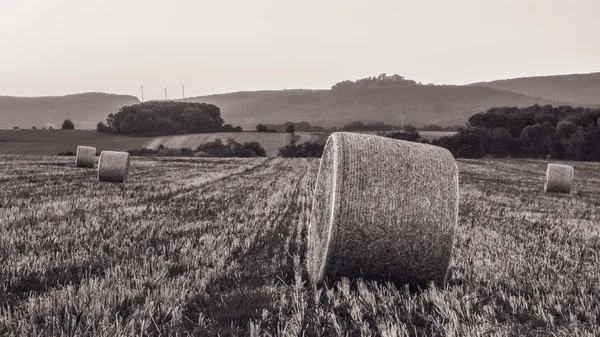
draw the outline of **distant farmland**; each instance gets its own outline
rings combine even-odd
[[[258,142],[265,150],[268,157],[276,157],[280,148],[291,143],[291,134],[285,133],[268,133],[246,132],[236,132],[232,133],[210,133],[172,136],[158,137],[153,139],[146,147],[152,149],[156,149],[161,145],[173,148],[195,148],[204,143],[220,139],[224,142],[230,138],[234,139],[237,143],[252,142]]]
[[[173,147],[180,148],[185,147],[194,148],[206,142],[215,140],[219,138],[225,143],[230,137],[241,143],[255,141],[260,143],[270,157],[275,157],[280,147],[287,145],[291,142],[290,134],[274,133],[240,132],[228,133],[213,133],[155,137],[128,137],[108,134],[85,130],[0,130],[0,154],[45,155],[56,155],[57,153],[70,151],[75,152],[78,145],[95,146],[98,151],[109,150],[125,151],[137,148],[150,148],[155,149],[162,144],[166,147]]]
[[[240,143],[249,142],[258,142],[265,150],[268,157],[276,157],[280,148],[291,143],[291,135],[286,133],[235,132],[229,133],[209,133],[169,136],[151,137],[129,137],[96,132],[89,130],[0,130],[0,154],[41,155],[56,155],[57,153],[70,151],[75,152],[78,145],[93,146],[99,151],[108,150],[125,151],[140,148],[157,149],[160,145],[176,148],[195,148],[204,143],[220,139],[224,142],[231,138]],[[329,133],[297,132],[295,139],[298,145],[307,142],[316,142],[320,144],[325,144]],[[454,134],[456,132],[426,131],[420,131],[422,137],[431,140],[442,136]],[[360,133],[378,134],[376,131],[361,131]]]

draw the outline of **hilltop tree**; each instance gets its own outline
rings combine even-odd
[[[228,125],[224,125],[220,110],[217,106],[205,103],[173,102],[174,101],[162,102],[151,101],[129,106],[122,107],[116,114],[109,114],[105,124],[97,124],[97,131],[129,135],[163,135],[185,133],[192,133],[213,132],[241,130],[241,128]]]
[[[70,119],[66,119],[62,124],[61,128],[64,130],[71,130],[75,129],[75,125],[74,124]]]
[[[291,124],[287,126],[285,130],[286,133],[293,133],[291,134],[295,133],[295,128],[293,124]]]
[[[262,124],[258,124],[256,127],[256,131],[259,132],[270,132],[275,133],[276,131],[277,130],[270,129],[264,125]]]

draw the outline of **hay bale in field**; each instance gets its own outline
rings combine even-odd
[[[318,172],[308,232],[307,268],[311,281],[316,284],[326,280],[335,281],[343,277],[362,277],[366,279],[423,286],[432,281],[440,285],[444,283],[452,252],[454,233],[458,216],[458,170],[453,157],[449,151],[440,147],[398,140],[372,135],[338,132],[328,138]]]
[[[555,164],[549,163],[547,167],[545,184],[544,185],[544,193],[562,193],[569,194],[571,193],[572,185],[574,174],[574,170],[572,166],[567,165]]]
[[[98,167],[98,177],[99,181],[110,182],[116,182],[121,183],[129,181],[130,161],[130,154],[126,152],[106,151],[101,152]]]
[[[76,163],[76,167],[94,168],[95,163],[96,151],[96,147],[81,146],[77,146]]]

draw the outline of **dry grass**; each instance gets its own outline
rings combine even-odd
[[[140,159],[132,168],[132,181],[125,185],[98,183],[93,170],[75,169],[70,158],[0,157],[0,335],[24,336],[39,335],[131,336],[204,335],[306,336],[331,335],[432,336],[600,336],[600,225],[600,163],[567,163],[577,169],[572,195],[545,194],[541,191],[547,162],[530,160],[459,160],[461,204],[448,282],[444,288],[434,287],[416,294],[390,284],[345,281],[314,291],[308,283],[304,264],[306,227],[318,164],[318,160],[283,159]]]
[[[391,281],[398,285],[407,283],[423,287],[433,280],[440,286],[444,282],[452,251],[454,233],[458,216],[458,171],[453,156],[445,149],[429,145],[396,140],[372,135],[341,132],[332,134],[327,142],[318,175],[312,214],[308,232],[308,271],[312,281],[319,283],[325,278],[336,282],[343,277],[355,278],[362,277],[369,280]]]

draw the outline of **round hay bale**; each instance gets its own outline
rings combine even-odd
[[[76,167],[94,168],[95,163],[96,151],[96,147],[81,146],[77,146],[76,163]]]
[[[129,181],[130,161],[130,154],[126,152],[106,151],[101,152],[98,167],[98,181],[123,183]]]
[[[424,286],[433,281],[440,285],[444,283],[451,256],[459,206],[458,170],[453,157],[449,151],[440,147],[392,139],[373,135],[338,132],[331,135],[327,140],[318,173],[308,231],[307,266],[310,279],[315,285],[326,280],[336,281],[343,277],[353,278],[360,277],[370,280]]]
[[[549,163],[547,167],[545,184],[544,185],[544,193],[562,193],[569,194],[571,193],[572,185],[574,174],[574,170],[572,166],[559,164],[555,164]]]

